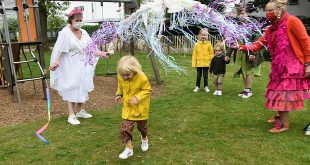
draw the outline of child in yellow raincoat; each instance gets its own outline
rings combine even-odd
[[[210,91],[208,87],[208,72],[210,65],[212,59],[214,55],[212,45],[210,41],[208,41],[208,30],[204,28],[205,29],[201,29],[198,37],[198,41],[196,43],[193,50],[192,57],[192,67],[196,67],[197,69],[196,87],[195,88],[193,91],[194,92],[198,92],[200,89],[200,83],[202,75],[203,75],[204,79],[204,88],[206,92],[209,92]]]
[[[148,149],[147,126],[147,122],[149,111],[150,102],[151,86],[146,75],[142,71],[141,66],[138,61],[134,56],[123,56],[119,61],[117,66],[118,80],[118,87],[115,100],[118,101],[122,100],[123,104],[122,111],[122,126],[120,131],[121,135],[122,142],[126,145],[125,149],[119,156],[120,159],[126,159],[133,155],[132,136],[133,129],[134,127],[134,123],[137,123],[138,130],[141,132],[141,147],[142,151],[147,151]]]

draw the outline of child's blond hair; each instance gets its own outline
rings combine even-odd
[[[204,31],[208,32],[206,33],[209,34],[208,29],[207,28],[203,28],[201,29],[200,29],[198,37],[198,39],[199,41],[201,37],[201,33]]]
[[[217,47],[219,47],[224,53],[225,49],[225,44],[223,42],[219,41],[216,41],[218,42],[214,45],[214,49]]]
[[[117,67],[117,72],[120,76],[121,75],[132,73],[141,73],[142,71],[142,70],[141,66],[137,59],[133,56],[129,55],[125,55],[127,56],[123,56],[118,62]]]
[[[208,34],[208,29],[206,28],[202,28],[201,30],[200,28],[199,35],[204,31],[207,31]]]

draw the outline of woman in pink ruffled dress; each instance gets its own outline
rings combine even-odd
[[[272,25],[266,30],[264,36],[262,37],[256,42],[251,45],[241,45],[239,49],[243,51],[257,51],[261,49],[266,45],[272,57],[270,80],[267,87],[265,107],[272,110],[276,111],[278,115],[275,116],[274,127],[268,131],[275,133],[289,130],[288,116],[290,111],[303,109],[305,99],[310,99],[309,88],[310,90],[310,81],[309,77],[310,73],[310,40],[305,28],[301,21],[296,17],[291,15],[286,12],[286,8],[287,0],[275,0],[266,4],[266,14],[267,20],[271,22]]]

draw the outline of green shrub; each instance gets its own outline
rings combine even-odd
[[[90,36],[91,34],[92,36],[93,32],[94,32],[100,28],[100,25],[84,25],[83,27],[82,25],[82,29],[86,30]]]

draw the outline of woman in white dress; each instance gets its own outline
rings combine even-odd
[[[99,57],[107,57],[108,53],[100,51],[96,51],[97,58],[95,63],[92,65],[86,64],[85,56],[81,50],[86,47],[91,38],[85,30],[81,29],[82,24],[83,14],[80,9],[73,9],[68,16],[68,22],[69,24],[60,31],[51,56],[50,75],[50,84],[51,88],[57,90],[62,99],[68,103],[68,111],[69,113],[68,122],[73,125],[79,125],[80,121],[76,118],[89,118],[93,117],[82,108],[83,103],[84,103],[89,99],[87,94],[94,89],[93,80],[94,73],[95,67]],[[77,112],[75,115],[75,111]]]

